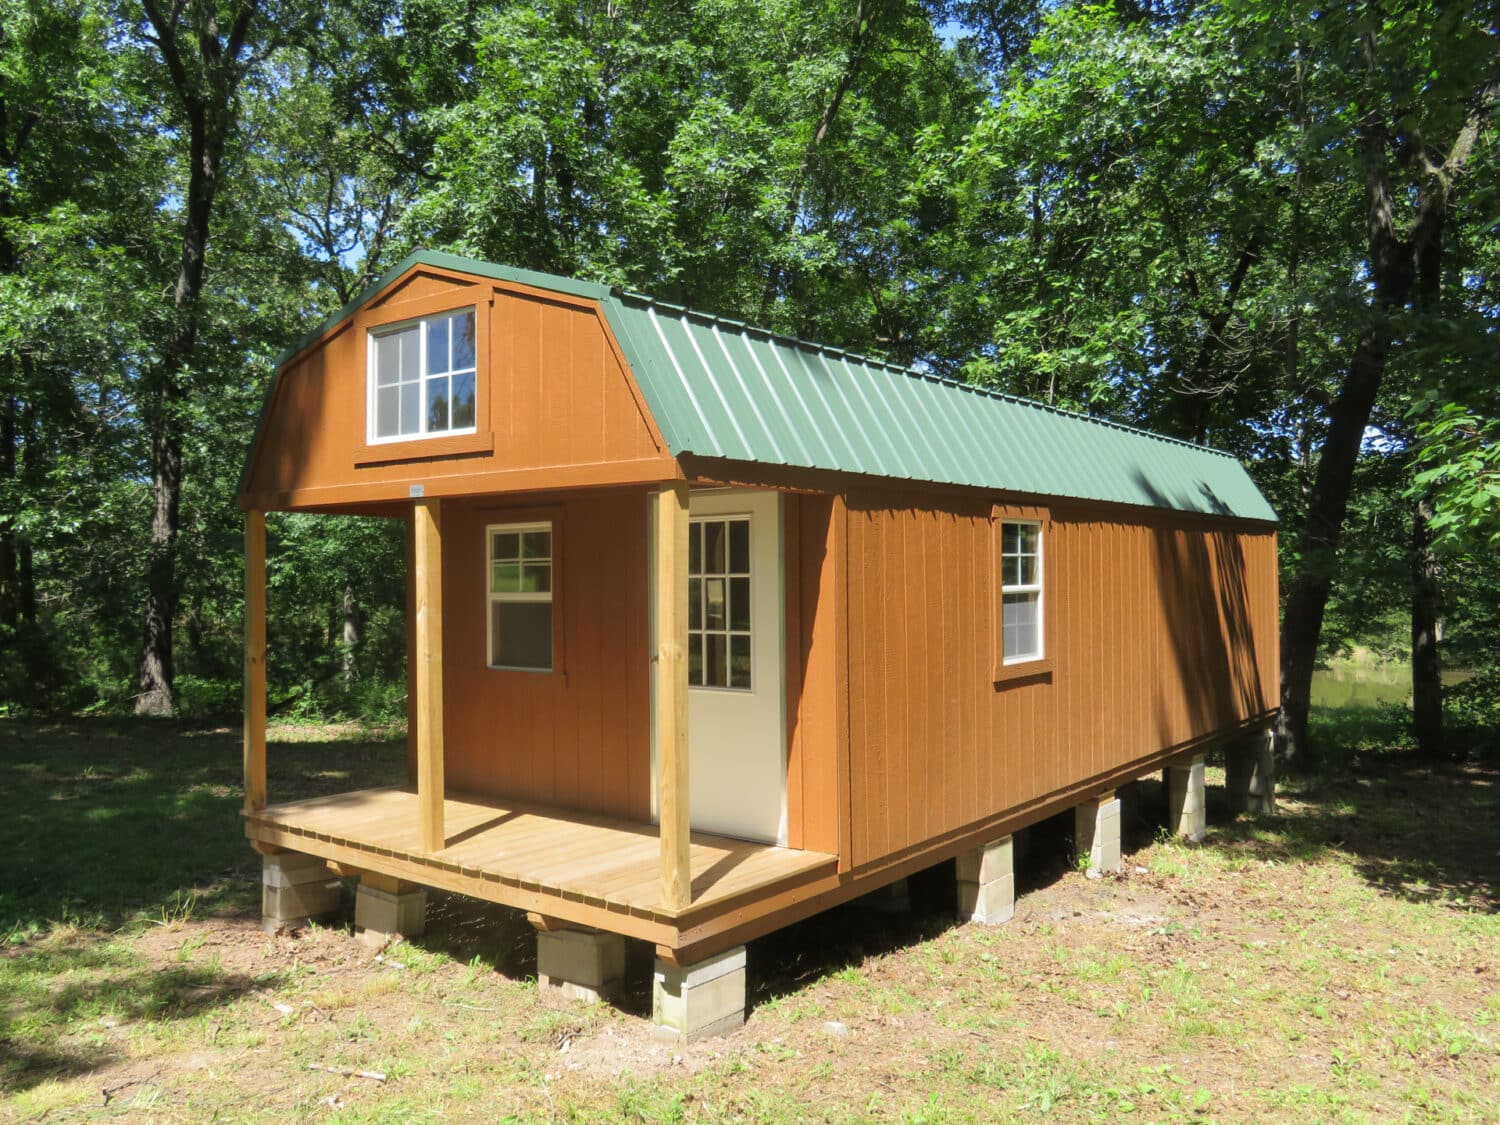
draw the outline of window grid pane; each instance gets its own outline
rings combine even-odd
[[[1040,523],[1007,520],[1001,527],[1002,657],[1005,662],[1041,659],[1043,652],[1041,601],[1042,583]]]
[[[370,435],[381,440],[473,430],[477,422],[477,372],[475,362],[475,312],[469,311],[428,318],[404,328],[371,336]]]
[[[550,672],[553,665],[552,573],[552,533],[549,525],[512,525],[488,530],[489,561],[490,647],[488,656],[490,667]]]
[[[745,517],[693,520],[689,533],[689,683],[693,686],[751,690],[751,628],[750,521]]]

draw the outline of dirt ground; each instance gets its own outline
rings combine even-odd
[[[0,1118],[53,1121],[121,1117],[137,1120],[1011,1120],[1500,1120],[1500,774],[1476,768],[1429,769],[1393,763],[1286,788],[1277,820],[1234,822],[1215,805],[1209,841],[1196,847],[1167,840],[1147,815],[1132,824],[1122,876],[1092,882],[1069,867],[1065,823],[1041,825],[1028,839],[1015,920],[999,928],[956,923],[951,867],[914,877],[909,911],[855,902],[751,944],[749,1022],[734,1036],[687,1045],[656,1040],[648,1022],[650,951],[632,947],[629,996],[621,1008],[542,1008],[535,999],[534,937],[520,914],[435,894],[425,937],[374,952],[343,926],[263,935],[247,893],[203,913],[191,906],[113,931],[57,924],[0,951],[7,1019]],[[1154,809],[1160,791],[1146,784],[1140,805]]]

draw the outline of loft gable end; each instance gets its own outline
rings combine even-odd
[[[241,505],[268,509],[378,504],[407,499],[418,484],[424,495],[463,495],[658,480],[679,474],[595,296],[533,285],[536,275],[506,277],[455,269],[422,256],[389,275],[290,354],[279,367],[266,403],[241,492]],[[383,373],[377,371],[380,340],[401,333],[409,350]],[[458,316],[450,344],[439,324]],[[395,401],[397,422],[380,412]]]

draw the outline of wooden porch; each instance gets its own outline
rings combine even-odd
[[[423,847],[418,795],[401,789],[370,789],[246,810],[246,835],[260,846],[318,855],[349,871],[370,871],[654,943],[666,950],[676,949],[684,932],[716,919],[728,927],[757,917],[836,874],[836,856],[695,833],[691,837],[691,905],[675,907],[664,898],[660,839],[653,825],[471,797],[448,797],[443,803],[444,842],[436,851]]]

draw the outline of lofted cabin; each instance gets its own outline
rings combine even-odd
[[[1236,459],[1206,448],[1042,406],[587,283],[420,251],[287,354],[270,390],[239,495],[247,526],[245,832],[266,858],[266,924],[316,914],[329,903],[329,870],[361,876],[355,924],[375,934],[418,929],[425,887],[460,893],[528,911],[537,928],[542,988],[589,999],[618,989],[625,938],[655,946],[657,1023],[688,1035],[727,1030],[742,1020],[746,940],[951,859],[967,917],[994,922],[1009,916],[1011,834],[1046,817],[1076,809],[1080,846],[1100,868],[1119,864],[1117,788],[1166,768],[1179,830],[1201,834],[1203,752],[1227,744],[1244,803],[1271,800],[1265,733],[1277,702],[1276,516]],[[282,804],[265,791],[265,512],[306,511],[401,520],[407,526],[409,785]]]

